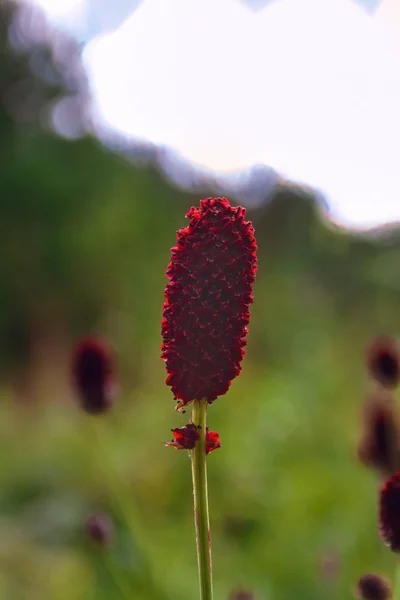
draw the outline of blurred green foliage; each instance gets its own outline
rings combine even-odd
[[[198,597],[189,462],[185,453],[164,448],[162,442],[171,438],[170,428],[183,425],[186,419],[176,413],[160,357],[160,322],[166,266],[176,230],[184,224],[184,214],[199,198],[172,187],[153,166],[138,167],[108,151],[90,135],[75,141],[59,138],[44,127],[40,117],[50,102],[66,93],[63,84],[51,86],[31,71],[28,54],[11,52],[7,45],[8,5],[1,1],[0,62],[0,345],[2,384],[0,419],[0,597],[6,600],[119,600],[184,600]],[[259,249],[259,267],[248,347],[243,371],[226,397],[219,398],[209,411],[210,426],[221,434],[222,449],[208,457],[216,599],[225,599],[234,587],[253,589],[260,600],[337,600],[351,597],[353,582],[369,569],[392,576],[395,562],[378,538],[376,520],[376,478],[354,460],[360,409],[368,385],[362,363],[364,345],[378,332],[398,333],[400,235],[395,229],[382,237],[366,238],[340,230],[327,221],[310,192],[282,185],[269,203],[248,213],[255,225]],[[74,337],[91,330],[107,335],[118,352],[123,395],[112,414],[98,422],[78,412],[68,386],[68,351]],[[100,551],[83,538],[82,523],[99,509],[112,515],[117,529],[112,549]],[[42,98],[37,112],[30,121],[15,119],[5,100],[11,87],[21,81]],[[35,376],[40,371],[46,374],[46,384]]]

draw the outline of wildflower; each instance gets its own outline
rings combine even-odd
[[[231,206],[226,198],[208,198],[201,201],[199,209],[193,206],[187,214],[190,221],[188,226],[178,231],[176,245],[171,251],[171,261],[166,272],[169,282],[166,287],[162,324],[162,357],[166,364],[168,376],[166,381],[178,402],[177,410],[181,410],[193,400],[205,398],[210,404],[219,396],[226,393],[233,379],[240,373],[250,315],[249,306],[253,302],[252,289],[257,268],[256,245],[253,225],[245,219],[245,208]]]
[[[375,338],[367,347],[365,360],[367,368],[372,379],[389,389],[392,389],[398,386],[400,375],[400,357],[399,344],[397,340],[390,336],[382,335]]]
[[[379,509],[379,533],[386,545],[390,547],[393,552],[400,552],[400,471],[386,481],[380,492]]]
[[[200,438],[199,427],[190,422],[190,423],[184,426],[184,427],[172,429],[174,439],[170,442],[166,442],[165,445],[168,446],[173,447],[178,450],[184,449],[189,450],[193,449]],[[220,448],[219,435],[217,432],[210,432],[207,426],[206,431],[206,454],[208,454],[216,449]]]
[[[366,465],[375,469],[381,474],[386,477],[397,471],[400,467],[400,432],[397,409],[394,398],[388,393],[382,391],[372,395],[367,401],[364,407],[362,440],[361,438],[358,448],[358,455],[361,461]]]
[[[379,575],[371,574],[364,574],[359,580],[356,587],[356,591],[357,597],[361,598],[364,600],[389,600],[392,596],[392,590],[388,581]]]
[[[112,538],[113,534],[113,524],[111,520],[108,516],[103,514],[94,515],[87,520],[84,526],[85,531],[88,537],[98,544],[104,546],[109,544]]]
[[[73,352],[72,365],[72,375],[75,388],[79,400],[83,409],[90,414],[98,414],[103,413],[110,409],[115,397],[115,377],[114,356],[111,347],[104,341],[99,338],[93,337],[87,337],[80,340],[77,344]]]

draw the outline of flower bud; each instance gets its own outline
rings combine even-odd
[[[171,442],[165,442],[165,445],[168,446],[173,447],[178,450],[184,449],[189,450],[193,449],[200,438],[197,426],[193,423],[189,423],[183,427],[177,428],[171,430],[173,434],[174,438]]]
[[[217,432],[209,431],[208,427],[207,426],[206,433],[206,454],[208,454],[213,451],[221,447],[221,445],[219,441],[219,435]]]
[[[171,442],[165,442],[165,446],[173,447],[178,450],[184,449],[189,450],[193,449],[200,438],[200,428],[191,422],[180,428],[171,429],[174,437]],[[207,426],[206,431],[206,455],[217,449],[220,448],[219,435],[217,432],[210,432]]]

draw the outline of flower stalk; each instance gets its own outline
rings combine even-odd
[[[198,427],[200,437],[195,446],[190,452],[192,468],[193,491],[194,501],[194,516],[199,577],[200,589],[200,600],[212,600],[213,596],[212,587],[212,571],[211,546],[207,482],[206,459],[206,423],[207,399],[194,400],[193,406],[192,419],[193,423]]]
[[[250,306],[254,300],[252,291],[257,269],[256,243],[253,225],[245,219],[245,208],[231,206],[227,198],[207,198],[202,200],[198,208],[192,207],[187,214],[189,225],[177,231],[176,245],[171,249],[171,259],[166,272],[168,282],[165,291],[161,331],[163,340],[161,357],[165,361],[167,373],[166,383],[170,388],[177,403],[176,410],[184,412],[189,405],[193,404],[192,422],[172,430],[174,438],[165,444],[178,450],[187,449],[191,457],[194,503],[194,515],[201,600],[212,600],[212,571],[206,464],[206,455],[220,447],[218,432],[208,430],[206,423],[207,406],[226,393],[232,382],[241,372],[250,317]]]

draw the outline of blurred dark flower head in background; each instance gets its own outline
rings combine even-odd
[[[221,523],[222,527],[222,531],[229,544],[236,543],[241,545],[246,544],[250,547],[254,544],[256,540],[262,533],[260,530],[259,522],[252,516],[248,516],[240,514],[230,514],[232,515],[227,515],[223,518]]]
[[[387,580],[380,576],[375,574],[364,574],[359,580],[356,587],[356,596],[364,600],[389,600],[392,596],[392,591],[390,583]]]
[[[340,557],[338,553],[334,551],[330,551],[324,553],[318,557],[318,563],[317,565],[319,578],[327,582],[333,582],[337,580],[340,570],[341,566],[341,562]]]
[[[367,466],[373,468],[381,475],[388,477],[397,471],[400,467],[400,428],[397,408],[394,396],[391,393],[381,390],[370,395],[365,403],[363,409],[363,413],[361,437],[357,450],[359,459]]]
[[[112,521],[108,515],[102,514],[92,515],[84,524],[84,529],[88,537],[92,540],[97,544],[101,546],[109,545],[112,540],[114,529]]]
[[[239,590],[234,590],[229,597],[229,600],[253,600],[256,598],[255,597],[252,592],[242,589],[237,589]]]
[[[386,481],[380,492],[379,505],[379,533],[385,544],[390,547],[393,552],[400,552],[400,471]]]
[[[365,359],[367,369],[371,378],[379,383],[383,386],[389,389],[393,389],[398,385],[400,376],[400,361],[399,342],[391,336],[387,335],[380,335],[375,338],[368,346],[366,350]]]
[[[82,408],[90,414],[94,415],[107,412],[111,407],[115,399],[117,387],[114,351],[108,342],[98,337],[92,336],[88,336],[78,341],[73,351],[71,368],[74,387]]]

